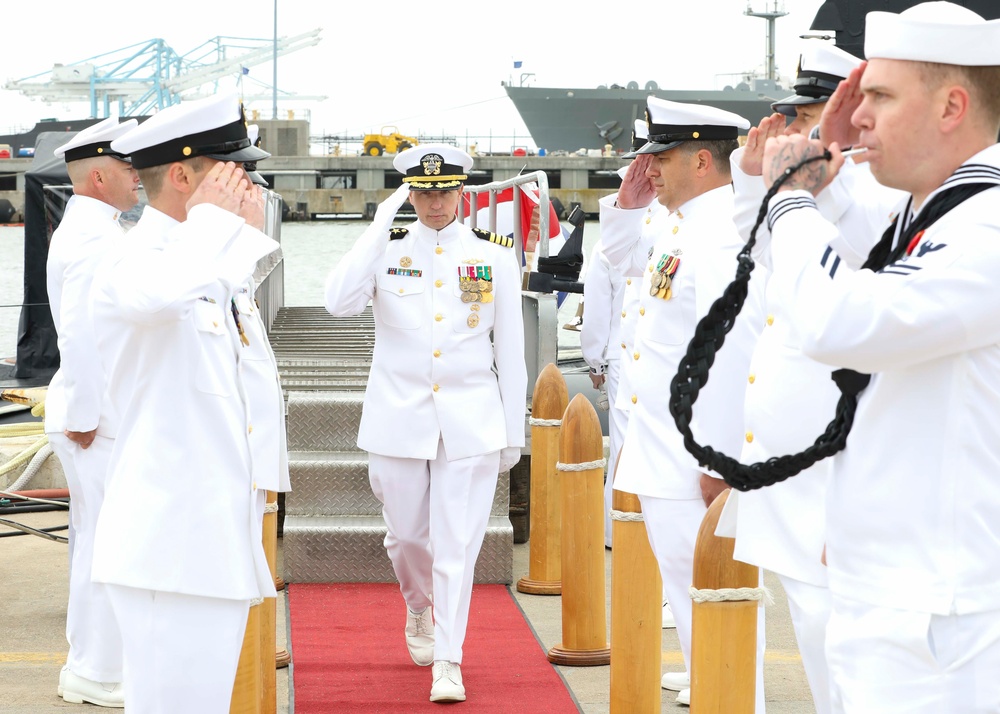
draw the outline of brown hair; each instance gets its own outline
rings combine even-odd
[[[926,62],[917,62],[922,79],[930,87],[936,89],[947,83],[957,83],[966,88],[969,92],[975,112],[990,124],[995,135],[1000,129],[1000,66],[965,66]]]

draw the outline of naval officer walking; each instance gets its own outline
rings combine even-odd
[[[414,663],[433,666],[431,702],[463,701],[466,695],[460,668],[471,597],[474,568],[485,534],[498,476],[517,462],[524,443],[527,377],[524,359],[519,266],[510,239],[463,225],[455,215],[473,158],[451,145],[421,144],[397,155],[393,166],[405,176],[403,186],[377,209],[374,222],[331,273],[326,282],[325,308],[335,315],[356,315],[372,302],[376,325],[375,346],[357,445],[369,452],[369,480],[382,505],[388,531],[385,542],[407,609],[405,640]],[[418,219],[403,228],[389,228],[398,209],[408,198]]]
[[[109,118],[81,131],[53,153],[65,160],[73,191],[60,224],[53,234],[46,265],[48,297],[58,338],[60,367],[49,384],[45,405],[45,430],[63,469],[70,492],[70,577],[66,624],[69,653],[56,691],[67,702],[123,707],[121,633],[104,585],[91,581],[94,534],[105,491],[110,455],[117,429],[117,418],[107,399],[106,384],[97,349],[89,297],[95,266],[124,235],[117,217],[137,205],[139,179],[127,157],[110,149],[111,141],[138,125],[134,119],[119,123],[118,118]]]
[[[218,714],[228,712],[251,600],[276,594],[261,542],[265,490],[280,490],[279,456],[281,411],[251,397],[268,369],[267,351],[243,290],[258,260],[279,246],[261,232],[264,216],[261,193],[246,177],[240,164],[268,157],[248,140],[244,114],[235,94],[228,93],[168,107],[112,143],[112,149],[131,155],[150,202],[120,250],[112,252],[96,273],[92,290],[95,327],[111,400],[121,419],[104,506],[97,523],[93,580],[106,583],[122,630],[129,713],[162,714],[190,711]]]

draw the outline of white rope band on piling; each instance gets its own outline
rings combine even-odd
[[[275,500],[275,502],[270,502],[265,504],[264,510],[264,514],[273,513],[277,513],[279,509],[278,504]]]
[[[626,512],[612,509],[610,512],[611,519],[615,521],[630,522],[644,522],[643,514],[640,512]]]
[[[691,587],[688,592],[693,602],[699,603],[712,602],[757,601],[764,605],[770,605],[774,603],[772,595],[766,587],[746,588],[699,589]]]
[[[575,464],[569,464],[558,462],[556,464],[556,469],[560,471],[582,471],[605,467],[607,463],[607,459],[603,459]]]
[[[542,426],[557,427],[561,426],[562,420],[560,419],[545,419],[530,417],[528,421],[530,426]]]

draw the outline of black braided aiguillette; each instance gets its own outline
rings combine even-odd
[[[731,487],[741,491],[748,491],[779,483],[844,448],[855,414],[858,395],[868,381],[847,370],[837,370],[832,375],[842,392],[833,420],[811,446],[801,453],[771,458],[763,462],[745,464],[710,447],[698,444],[691,433],[692,409],[702,387],[707,383],[711,366],[744,305],[751,273],[755,266],[751,254],[758,230],[766,218],[769,202],[789,177],[808,163],[832,158],[828,151],[821,155],[811,157],[788,169],[771,187],[764,198],[749,240],[739,254],[736,276],[697,325],[694,335],[670,385],[669,409],[684,440],[685,447],[698,461],[702,467],[719,473]]]

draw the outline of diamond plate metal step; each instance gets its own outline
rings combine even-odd
[[[288,451],[307,451],[360,452],[356,444],[361,417],[364,391],[342,392],[313,391],[309,392],[288,392],[286,416]]]
[[[368,475],[368,461],[366,452],[336,452],[311,451],[307,452],[289,452],[290,477],[294,489],[285,496],[285,516],[381,516],[381,505],[371,491]],[[507,517],[509,513],[509,473],[505,472],[499,475],[491,513],[492,517]]]
[[[333,318],[322,307],[284,307],[279,310],[269,334],[286,399],[286,418],[292,491],[286,495],[283,533],[284,579],[291,582],[394,582],[395,578],[383,545],[386,530],[379,503],[372,493],[368,479],[368,454],[357,448],[356,441],[374,345],[374,321],[370,307],[358,317]],[[512,583],[513,528],[509,519],[510,479],[505,472],[499,478],[487,532],[476,568],[476,582]]]
[[[386,531],[384,521],[379,517],[322,517],[286,516],[284,528],[284,579],[290,582],[395,582],[395,577],[383,544]],[[512,568],[513,529],[508,518],[490,518],[475,572],[475,583],[512,583]]]

